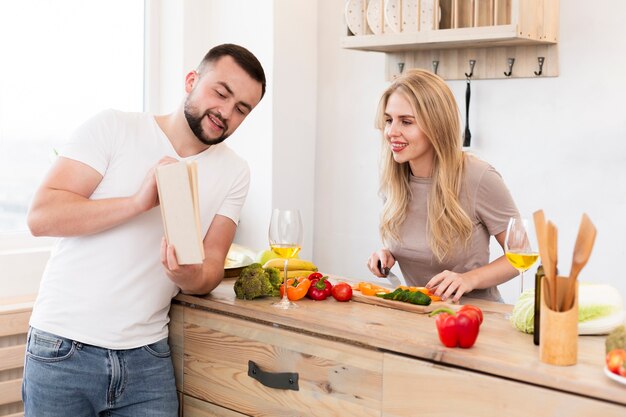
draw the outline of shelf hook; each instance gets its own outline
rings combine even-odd
[[[504,72],[504,74],[506,77],[510,77],[512,74],[512,70],[515,60],[515,58],[509,58],[507,59],[508,67],[508,72]]]
[[[399,73],[402,74],[404,69],[405,63],[403,62],[399,62],[398,65]]]
[[[432,69],[434,74],[437,74],[439,62],[438,60],[433,60],[432,63]]]
[[[545,58],[546,57],[538,57],[539,72],[534,71],[534,74],[537,76],[541,76],[542,74],[542,69],[544,64]]]
[[[465,75],[468,79],[472,77],[473,75],[474,68],[476,61],[477,60],[469,60],[470,69],[470,73],[465,73]]]

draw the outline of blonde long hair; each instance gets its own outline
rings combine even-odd
[[[385,112],[389,96],[395,92],[401,93],[410,103],[418,125],[434,148],[434,156],[432,176],[432,187],[428,201],[428,212],[427,227],[431,249],[440,262],[446,257],[455,243],[460,241],[467,245],[474,225],[460,203],[459,197],[464,161],[464,154],[461,147],[461,127],[458,107],[452,93],[445,82],[438,76],[426,70],[412,69],[395,79],[383,94],[380,100],[377,115],[376,126],[383,133],[381,163],[380,191],[385,200],[381,216],[380,231],[383,242],[400,241],[399,228],[406,219],[408,206],[411,198],[409,162],[399,164],[394,161],[392,152],[384,136]]]

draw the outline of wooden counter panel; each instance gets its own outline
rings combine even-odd
[[[428,416],[445,417],[465,416],[470,417],[491,417],[564,416],[572,417],[593,415],[607,417],[624,416],[624,407],[562,392],[440,365],[414,359],[409,359],[391,354],[384,354],[383,417],[406,417],[419,415],[423,410]],[[407,398],[417,398],[413,401],[407,401]]]
[[[310,416],[380,416],[382,395],[382,353],[265,325],[191,308],[185,308],[184,319],[185,348],[184,371],[184,393],[248,415],[273,416],[293,413]],[[267,388],[247,375],[248,360],[252,360],[263,370],[269,372],[297,372],[299,376],[299,391]]]
[[[245,417],[245,415],[213,404],[184,395],[183,398],[183,403],[184,417]]]
[[[183,348],[183,312],[184,308],[180,305],[173,304],[170,309],[169,338],[168,340],[172,354],[172,360],[174,368],[177,391],[183,391],[183,357],[184,353]]]
[[[198,297],[180,294],[176,300],[216,312],[278,326],[287,330],[305,331],[319,338],[330,338],[349,344],[386,351],[514,380],[614,402],[626,404],[623,386],[609,380],[603,373],[605,352],[603,336],[579,336],[578,341],[578,365],[565,367],[548,365],[539,360],[539,347],[532,344],[532,335],[518,332],[506,318],[513,306],[479,300],[464,300],[483,308],[484,320],[476,343],[472,349],[447,349],[439,342],[433,319],[425,315],[355,302],[339,303],[332,299],[319,302],[306,299],[298,302],[300,308],[286,314],[279,310],[270,307],[271,299],[239,300],[235,298],[231,281],[225,281],[209,295]]]

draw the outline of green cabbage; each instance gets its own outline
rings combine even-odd
[[[534,289],[526,289],[520,296],[514,306],[510,320],[514,327],[522,332],[532,334],[534,331]]]
[[[598,284],[580,283],[579,288],[578,311],[579,323],[578,330],[579,334],[607,334],[616,327],[624,323],[624,314],[622,297],[618,291],[610,285]],[[522,293],[514,306],[510,321],[516,329],[526,333],[534,333],[534,289],[527,289]]]

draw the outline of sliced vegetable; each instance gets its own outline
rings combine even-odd
[[[294,301],[301,299],[306,295],[311,285],[311,281],[306,277],[302,276],[295,278],[291,278],[287,280],[287,295],[289,300]],[[284,294],[284,285],[280,285],[280,294],[282,298]]]
[[[431,298],[425,294],[419,291],[413,292],[399,288],[390,293],[376,294],[379,298],[380,297],[384,299],[408,302],[413,304],[426,306],[431,304]]]
[[[419,292],[423,293],[431,298],[431,301],[441,301],[441,297],[436,295],[430,291],[430,289],[423,287],[409,286],[401,285],[396,288],[396,289],[400,289],[405,290],[412,292]]]
[[[387,289],[368,282],[360,282],[358,285],[358,290],[364,295],[370,296],[374,296],[381,293],[387,293],[390,291]]]
[[[436,295],[430,291],[431,290],[425,287],[410,287],[411,292],[413,290],[421,292],[425,294],[430,297],[432,301],[441,301],[441,297]]]

